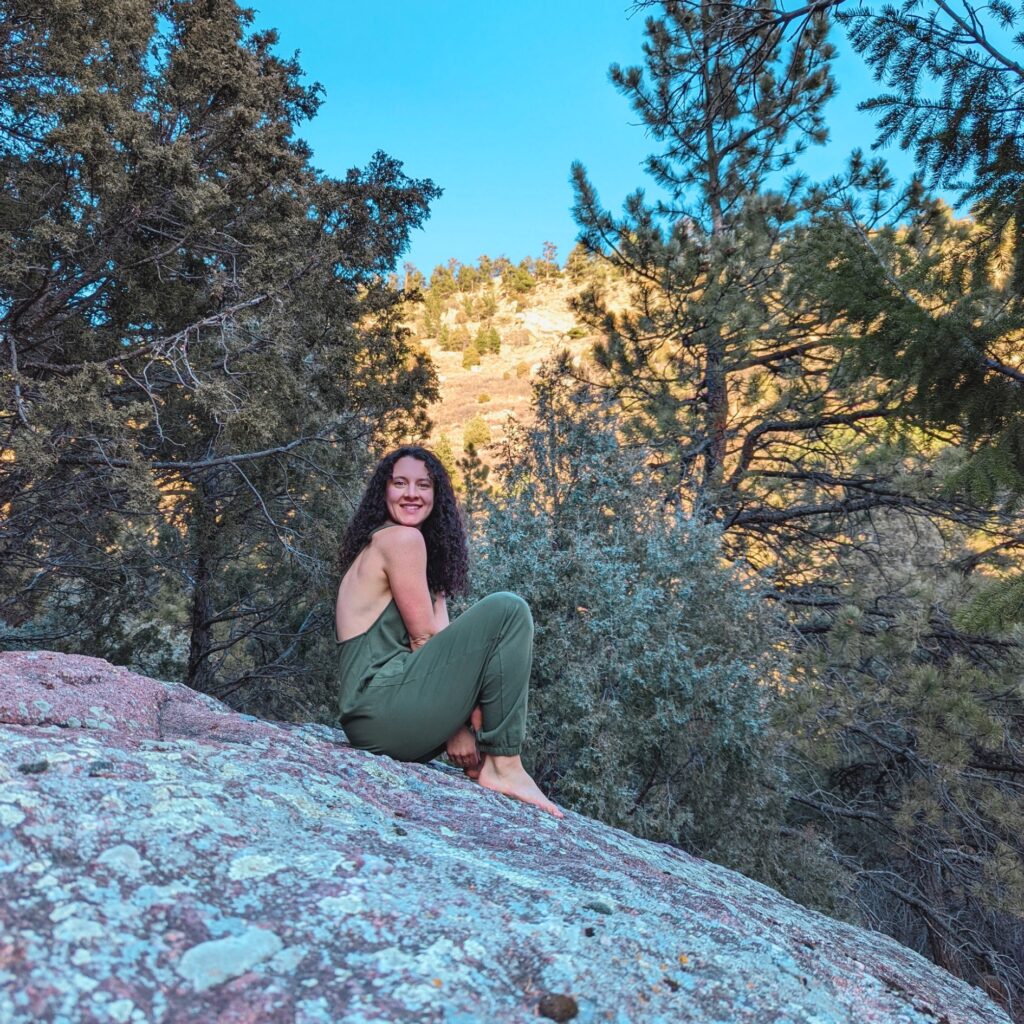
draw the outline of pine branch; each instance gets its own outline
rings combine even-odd
[[[1005,68],[1024,80],[1024,67],[1005,55],[990,43],[978,19],[972,17],[972,24],[968,24],[951,6],[946,0],[934,0],[935,4],[949,16],[951,20],[973,39],[976,43]]]

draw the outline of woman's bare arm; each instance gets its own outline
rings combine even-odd
[[[433,606],[435,621],[437,628],[438,633],[449,625],[449,617],[446,602],[445,594],[441,594],[434,599]]]
[[[443,622],[439,620],[427,583],[427,558],[425,541],[416,527],[396,526],[380,532],[377,536],[390,589],[409,635],[411,648],[415,651],[447,624],[447,609],[443,608]]]

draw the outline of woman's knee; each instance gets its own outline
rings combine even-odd
[[[500,609],[504,616],[514,621],[522,622],[532,630],[533,624],[532,614],[528,603],[520,596],[511,592],[502,591],[492,593],[483,598],[480,603],[485,603]]]

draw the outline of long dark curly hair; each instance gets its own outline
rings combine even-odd
[[[433,485],[434,501],[432,510],[420,527],[427,548],[427,582],[432,593],[450,596],[465,594],[468,590],[468,552],[465,528],[450,477],[440,460],[430,450],[414,445],[405,445],[385,455],[376,467],[358,507],[344,535],[339,555],[339,567],[342,577],[369,541],[372,531],[389,520],[386,504],[386,489],[396,461],[408,455],[424,463]]]

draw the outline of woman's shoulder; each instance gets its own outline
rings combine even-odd
[[[422,533],[417,527],[398,524],[388,524],[376,530],[371,539],[372,543],[384,552],[407,553],[418,551],[425,551],[426,547]]]

